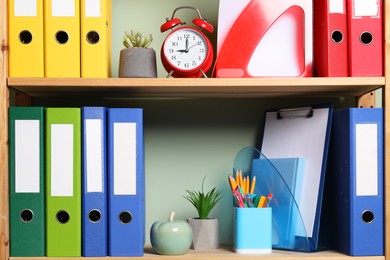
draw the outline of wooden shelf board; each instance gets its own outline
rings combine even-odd
[[[82,96],[86,95],[91,96],[119,97],[123,96],[148,97],[272,97],[315,96],[360,96],[367,93],[384,86],[385,82],[384,77],[340,78],[306,78],[286,77],[284,78],[241,78],[219,79],[221,78],[195,79],[155,78],[151,79],[141,78],[112,78],[102,79],[72,78],[8,78],[8,86],[29,96],[33,97],[54,96],[58,95],[65,96]]]
[[[129,260],[147,260],[170,259],[174,258],[178,260],[180,259],[191,260],[223,260],[227,259],[236,260],[256,260],[260,259],[265,260],[277,260],[296,259],[315,260],[324,259],[340,260],[353,259],[353,257],[334,251],[324,251],[312,253],[306,253],[287,251],[273,250],[271,254],[253,255],[243,255],[234,253],[230,247],[222,246],[221,248],[214,250],[189,250],[186,254],[177,256],[161,255],[156,255],[150,247],[145,247],[145,253],[143,257],[99,257],[99,259],[104,260],[128,259]],[[30,257],[27,259],[44,260],[63,260],[63,257]],[[368,256],[366,257],[359,257],[359,260],[384,260],[385,256]],[[26,260],[26,257],[10,257],[10,260]],[[66,260],[74,260],[81,259],[80,257],[67,257]],[[85,259],[89,258],[82,258]]]

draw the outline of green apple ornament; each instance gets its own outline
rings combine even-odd
[[[152,246],[154,250],[157,254],[164,255],[181,255],[186,253],[190,247],[192,242],[192,230],[190,226],[186,221],[182,220],[174,220],[175,211],[171,211],[169,217],[169,222],[158,221],[153,224],[150,231],[150,238]]]

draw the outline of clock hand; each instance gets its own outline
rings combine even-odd
[[[197,45],[199,44],[197,43],[194,44],[185,50],[187,50],[187,51]]]
[[[189,42],[188,38],[186,38],[185,49],[183,50],[177,50],[176,52],[184,53],[188,53],[188,51],[189,47],[188,49]]]

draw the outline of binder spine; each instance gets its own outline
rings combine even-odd
[[[45,215],[44,170],[44,109],[41,107],[9,107],[9,114],[9,192],[10,190],[9,207],[10,237],[10,256],[45,256]]]
[[[107,115],[108,125],[107,133],[108,135],[108,162],[109,224],[109,256],[143,256],[143,251],[145,239],[145,204],[144,169],[144,149],[142,109],[124,108],[110,108]]]
[[[83,182],[82,189],[82,209],[83,229],[82,233],[83,247],[83,256],[89,257],[96,256],[107,256],[107,188],[106,145],[106,109],[103,107],[82,107],[82,178]]]

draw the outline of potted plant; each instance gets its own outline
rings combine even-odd
[[[193,235],[192,248],[198,250],[211,249],[215,249],[219,247],[219,224],[217,218],[209,218],[209,214],[214,207],[222,197],[222,191],[215,188],[215,187],[206,193],[204,191],[204,183],[206,176],[205,176],[202,181],[201,191],[193,191],[185,190],[189,194],[183,197],[188,200],[196,209],[198,213],[198,218],[189,218],[188,221],[192,229]]]
[[[153,78],[157,77],[156,53],[153,48],[150,48],[153,38],[151,34],[146,34],[139,32],[132,31],[126,31],[123,40],[123,44],[126,48],[121,50],[120,54],[120,58],[119,71],[118,76],[122,78]]]

